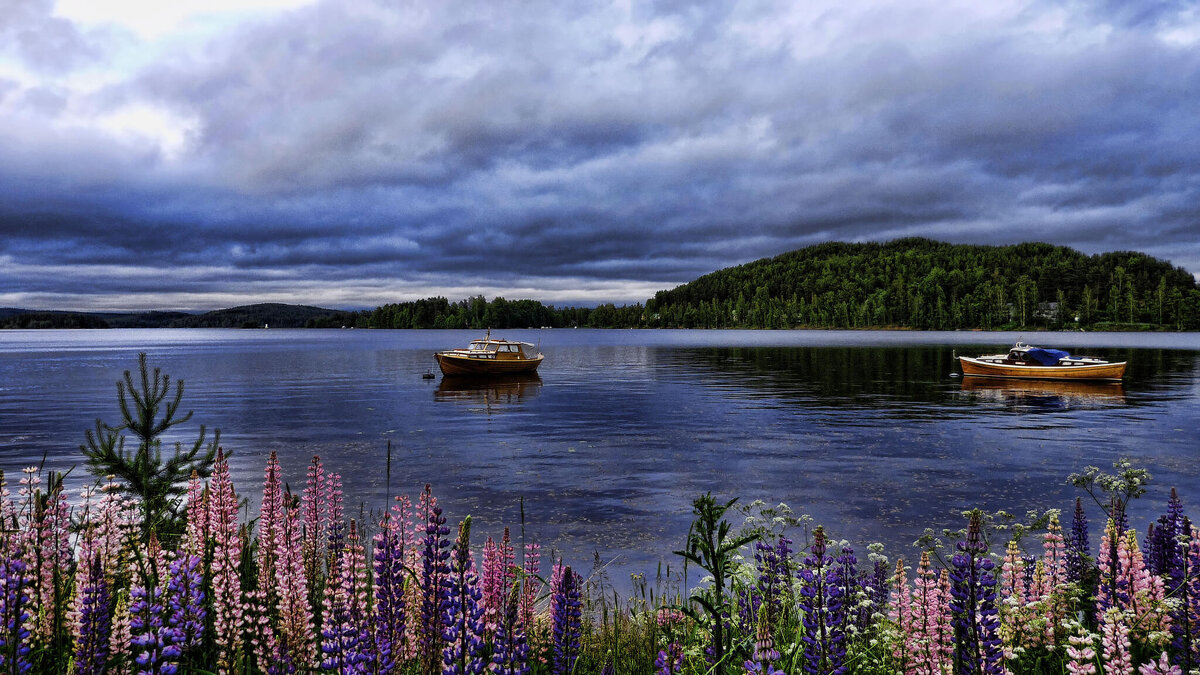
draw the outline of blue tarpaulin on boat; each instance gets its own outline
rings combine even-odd
[[[1068,352],[1056,349],[1032,348],[1027,351],[1028,355],[1042,365],[1047,366],[1055,365],[1059,360],[1071,356]]]

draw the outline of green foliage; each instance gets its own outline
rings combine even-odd
[[[1112,474],[1103,473],[1097,466],[1087,466],[1082,473],[1073,473],[1068,476],[1068,483],[1087,492],[1097,504],[1103,508],[1110,518],[1121,519],[1130,500],[1138,498],[1145,493],[1152,476],[1146,469],[1133,466],[1128,458],[1120,458],[1112,465],[1116,472]]]
[[[698,623],[707,623],[709,629],[714,663],[723,664],[731,647],[731,629],[722,617],[727,611],[728,583],[734,571],[738,549],[758,539],[758,534],[754,532],[732,536],[730,523],[722,518],[736,502],[736,498],[722,505],[709,493],[693,501],[694,520],[688,531],[686,549],[673,552],[685,558],[685,569],[687,563],[693,564],[708,572],[712,582],[709,586],[693,590],[689,598],[692,604],[680,609]],[[703,611],[703,615],[695,609],[698,605]]]
[[[219,441],[220,430],[214,432],[212,442],[205,444],[206,428],[201,424],[198,438],[187,448],[177,441],[174,453],[164,460],[160,437],[174,427],[191,419],[192,411],[178,417],[184,389],[183,380],[175,380],[174,397],[169,399],[171,378],[156,368],[149,372],[145,353],[139,353],[139,381],[127,370],[117,384],[118,399],[123,423],[112,427],[97,418],[94,430],[86,430],[86,443],[80,446],[90,472],[97,477],[116,476],[127,491],[139,497],[144,514],[144,526],[147,531],[155,531],[162,535],[182,533],[184,515],[181,504],[185,491],[185,484],[194,471],[204,478],[210,476]],[[136,449],[126,450],[125,430],[136,440]]]
[[[1144,323],[1175,330],[1200,328],[1200,292],[1189,272],[1140,253],[1120,252],[1088,256],[1069,248],[1034,242],[1010,246],[968,246],[912,238],[883,243],[826,243],[714,272],[674,289],[660,292],[646,304],[647,327],[761,328],[844,328],[897,327],[936,329],[1094,326],[1098,322]]]

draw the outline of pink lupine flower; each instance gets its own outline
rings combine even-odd
[[[911,628],[915,641],[913,653],[914,661],[914,672],[920,675],[939,675],[951,669],[953,656],[953,633],[948,603],[948,576],[944,585],[932,568],[928,551],[923,551],[918,568],[911,608]]]
[[[908,674],[915,672],[915,653],[918,647],[913,629],[913,601],[903,560],[899,559],[897,563],[892,579],[894,601],[889,608],[889,616],[899,635],[893,653],[899,671]]]
[[[284,665],[286,659],[283,653],[271,619],[271,611],[266,591],[260,587],[244,593],[244,604],[243,625],[247,642],[258,666],[260,672],[271,672],[271,668]]]
[[[304,531],[304,555],[306,576],[310,583],[317,583],[323,566],[322,562],[326,548],[325,515],[327,511],[326,498],[325,474],[319,456],[314,455],[307,474],[306,486],[302,496],[302,519]]]
[[[242,648],[241,636],[244,624],[242,585],[240,570],[242,543],[238,519],[239,504],[229,473],[228,461],[219,449],[210,484],[208,520],[214,542],[212,573],[214,625],[218,650],[218,667],[221,672],[231,671],[239,660]]]
[[[1115,564],[1110,563],[1107,568],[1115,570],[1116,578],[1111,581],[1104,576],[1104,568],[1102,568],[1101,586],[1117,589],[1111,596],[1111,606],[1129,612],[1128,624],[1141,639],[1152,633],[1161,631],[1164,635],[1169,631],[1170,617],[1163,602],[1166,594],[1162,579],[1150,572],[1145,564],[1134,530],[1127,530],[1118,537]]]
[[[265,600],[269,605],[275,604],[271,593],[274,586],[275,562],[284,513],[282,485],[276,451],[272,451],[266,465],[262,500],[258,522],[258,587],[267,593]]]
[[[292,666],[303,669],[311,667],[314,655],[312,638],[313,622],[312,611],[309,601],[309,585],[305,574],[304,543],[301,535],[300,508],[285,508],[276,550],[275,583],[278,595],[279,626],[278,639],[280,652]],[[288,493],[284,503],[292,503]]]
[[[1069,643],[1066,650],[1068,661],[1066,665],[1067,672],[1071,675],[1097,675],[1095,661],[1096,653],[1093,647],[1094,636],[1090,634],[1083,636],[1070,635],[1068,639]]]
[[[1025,577],[1025,571],[1026,565],[1017,541],[1013,539],[1008,542],[1004,559],[1002,565],[998,593],[1000,602],[1012,597],[1017,603],[1023,603],[1026,596]]]
[[[186,530],[184,540],[184,548],[190,554],[203,556],[206,550],[208,538],[207,491],[197,471],[194,470],[190,478],[186,498]]]
[[[1124,612],[1114,606],[1104,612],[1100,623],[1103,659],[1105,666],[1104,675],[1133,675],[1134,671],[1131,652],[1131,642],[1129,636],[1129,629]]]
[[[1045,573],[1045,585],[1037,590],[1038,594],[1043,598],[1047,597],[1067,581],[1066,568],[1066,553],[1065,542],[1057,512],[1051,513],[1046,534],[1043,537],[1043,552],[1042,561]]]
[[[1138,672],[1142,675],[1182,675],[1182,669],[1177,665],[1170,664],[1167,653],[1163,652],[1160,656],[1158,662],[1152,662],[1141,665]]]
[[[483,571],[481,583],[485,628],[488,637],[495,633],[504,610],[507,596],[515,579],[514,558],[514,551],[510,541],[510,531],[506,527],[501,541],[498,545],[490,536],[484,546],[482,554],[482,565]]]

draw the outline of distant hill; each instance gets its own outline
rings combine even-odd
[[[274,303],[262,303],[196,314],[174,311],[155,311],[135,313],[77,312],[28,310],[13,308],[0,309],[0,328],[147,328],[180,327],[261,328],[265,326],[280,328],[293,328],[319,325],[338,326],[345,325],[345,316],[354,314],[315,307]]]
[[[266,326],[274,328],[299,328],[308,326],[313,320],[326,318],[339,312],[333,310],[309,306],[274,303],[261,303],[213,311],[176,319],[170,323],[171,327],[179,327],[262,328]]]
[[[660,327],[741,327],[786,328],[798,326],[827,328],[900,327],[941,330],[974,328],[1096,326],[1107,328],[1165,327],[1179,329],[1200,329],[1200,291],[1188,271],[1139,252],[1114,252],[1088,256],[1070,248],[1041,243],[994,246],[958,245],[911,237],[886,243],[825,243],[710,273],[673,289],[660,292],[646,304],[646,325]]]

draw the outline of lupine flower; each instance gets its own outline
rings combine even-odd
[[[1101,616],[1100,624],[1103,660],[1105,665],[1104,671],[1105,675],[1133,675],[1134,671],[1132,659],[1128,625],[1125,620],[1124,612],[1116,607],[1110,607]]]
[[[322,626],[322,651],[324,655],[322,667],[346,674],[369,672],[372,649],[371,635],[365,624],[366,615],[366,575],[363,548],[359,541],[356,527],[352,521],[346,547],[336,553],[337,559],[331,567],[336,573],[326,589]]]
[[[1096,675],[1096,668],[1095,663],[1096,653],[1093,647],[1094,639],[1091,634],[1083,636],[1070,635],[1068,639],[1069,643],[1066,649],[1068,660],[1066,666],[1067,672],[1071,675]]]
[[[774,546],[764,542],[755,542],[757,575],[754,609],[757,613],[759,604],[765,604],[769,613],[768,622],[772,624],[782,616],[785,596],[790,596],[792,572],[789,561],[792,553],[791,546],[792,542],[789,538],[779,535]]]
[[[540,545],[536,543],[529,543],[525,545],[521,582],[522,594],[520,604],[520,621],[526,628],[533,625],[535,610],[535,602],[543,584],[539,577],[540,571]]]
[[[1085,573],[1086,563],[1090,550],[1088,530],[1088,522],[1080,498],[1077,498],[1072,523],[1072,529],[1066,540],[1066,581],[1078,584],[1083,581]]]
[[[194,470],[189,481],[186,499],[186,529],[184,541],[184,547],[187,553],[203,556],[206,550],[209,533],[207,511],[207,490],[204,486],[197,471]]]
[[[167,589],[167,624],[174,631],[173,638],[183,651],[200,644],[207,616],[201,571],[202,563],[201,556],[184,552],[170,564],[170,578]]]
[[[326,500],[327,499],[324,470],[319,456],[314,455],[307,473],[306,486],[302,496],[302,517],[304,532],[304,554],[306,578],[315,585],[322,571],[322,561],[327,541],[325,532],[327,507]]]
[[[432,494],[430,485],[426,485],[419,500],[418,509],[425,524],[424,535],[422,539],[420,580],[421,596],[421,614],[416,636],[422,672],[429,675],[440,670],[443,643],[441,614],[446,588],[445,580],[449,570],[450,544],[447,538],[450,530],[445,524],[446,519]]]
[[[175,632],[164,619],[163,589],[159,581],[158,566],[152,558],[145,561],[137,582],[133,586],[130,593],[131,601],[129,608],[131,641],[139,675],[174,675],[177,671],[177,662],[181,652]]]
[[[563,567],[558,584],[552,584],[551,593],[551,614],[553,618],[552,631],[553,656],[550,671],[556,675],[567,675],[573,672],[576,661],[580,653],[582,630],[581,590],[582,580],[570,567]]]
[[[1168,504],[1167,512],[1158,518],[1156,527],[1153,523],[1148,527],[1145,542],[1145,563],[1153,574],[1161,576],[1169,576],[1172,570],[1178,567],[1178,558],[1183,554],[1177,543],[1180,536],[1185,535],[1183,507],[1176,490],[1172,487]],[[1182,580],[1173,579],[1168,591],[1175,592]]]
[[[258,522],[258,544],[257,548],[258,588],[267,594],[266,600],[270,606],[274,606],[275,576],[275,561],[279,546],[279,539],[282,535],[284,512],[282,481],[276,451],[271,451],[265,471],[262,500]]]
[[[276,553],[275,582],[278,594],[278,642],[281,659],[297,668],[309,667],[313,659],[312,631],[313,627],[312,609],[309,600],[309,582],[306,576],[305,559],[305,546],[300,519],[300,508],[285,506]],[[284,504],[291,504],[292,500],[290,493],[285,496]]]
[[[509,589],[515,579],[514,566],[514,552],[509,537],[509,531],[506,527],[501,541],[498,545],[490,536],[484,544],[482,556],[482,567],[481,588],[483,595],[482,604],[484,608],[486,635],[493,635],[497,628],[500,617],[504,611]]]
[[[773,666],[780,659],[780,653],[775,649],[772,634],[774,627],[772,623],[772,611],[768,603],[764,602],[760,607],[758,620],[755,633],[755,645],[751,660],[744,662],[745,673],[756,675],[773,675],[777,673],[784,674]]]
[[[79,615],[75,653],[75,675],[101,675],[105,670],[109,652],[109,636],[112,621],[110,601],[109,585],[101,565],[100,556],[92,554],[90,561],[83,564],[88,571],[87,581],[78,594],[76,600]]]
[[[411,526],[411,516],[407,498],[397,498],[396,503],[380,524],[380,530],[374,537],[374,568],[375,576],[374,595],[375,599],[374,636],[380,659],[379,669],[381,673],[391,672],[394,662],[404,656],[408,602],[405,593],[405,558],[409,548],[408,531]]]
[[[996,581],[992,572],[995,563],[987,556],[987,545],[983,542],[981,515],[974,511],[970,519],[966,540],[956,544],[957,552],[952,560],[950,605],[956,637],[956,671],[965,675],[987,674],[996,675],[1002,673],[1000,640],[997,636]]]
[[[9,542],[0,542],[4,550],[0,555],[0,665],[9,673],[26,673],[33,667],[29,660],[31,615],[29,611],[32,578],[28,576],[26,563],[20,558],[19,551]]]
[[[660,650],[654,664],[656,675],[677,675],[682,671],[683,654],[681,646],[677,643],[671,641],[668,645],[666,650]]]
[[[802,639],[804,643],[804,671],[814,675],[839,675],[845,671],[844,586],[833,558],[827,555],[827,543],[823,527],[819,526],[815,530],[811,554],[805,558],[799,571],[800,585],[798,605],[803,613],[802,626]]]
[[[1175,596],[1177,603],[1172,613],[1171,629],[1172,635],[1172,654],[1174,662],[1185,672],[1191,672],[1200,662],[1200,599],[1200,532],[1193,528],[1187,518],[1184,518],[1184,532],[1188,535],[1185,540],[1177,543],[1185,554],[1176,557],[1176,567],[1170,575],[1174,578],[1187,580],[1179,586]]]
[[[229,473],[228,462],[219,449],[210,482],[208,522],[214,542],[212,573],[214,624],[218,650],[218,664],[223,669],[232,669],[239,659],[242,649],[241,637],[244,623],[242,589],[240,567],[242,544],[238,520],[238,501]]]
[[[1067,557],[1065,541],[1057,512],[1051,513],[1046,533],[1043,537],[1043,548],[1042,563],[1045,571],[1044,586],[1037,589],[1037,594],[1042,598],[1049,596],[1060,586],[1067,583]]]
[[[444,667],[442,672],[450,675],[477,675],[483,672],[486,662],[484,656],[485,647],[483,639],[484,631],[482,597],[469,548],[470,520],[469,516],[460,523],[459,532],[450,560],[450,567],[445,581],[446,587],[443,609],[443,639],[445,643],[442,654]]]
[[[529,647],[520,617],[519,604],[520,590],[514,587],[507,592],[508,600],[505,604],[505,609],[498,623],[494,640],[494,650],[491,669],[497,675],[527,675],[529,671]]]
[[[1157,662],[1151,662],[1140,666],[1139,671],[1140,675],[1182,675],[1183,672],[1179,666],[1170,664],[1167,653],[1163,652],[1160,656]]]
[[[919,675],[937,675],[950,670],[953,659],[953,634],[948,607],[948,595],[941,577],[932,569],[928,551],[923,551],[913,592],[911,627],[913,644],[911,650],[915,667],[913,672]]]
[[[910,673],[915,660],[918,647],[913,627],[913,598],[903,560],[899,559],[892,579],[894,600],[889,609],[889,617],[898,634],[893,653],[899,673]],[[928,560],[927,551],[923,559]]]

